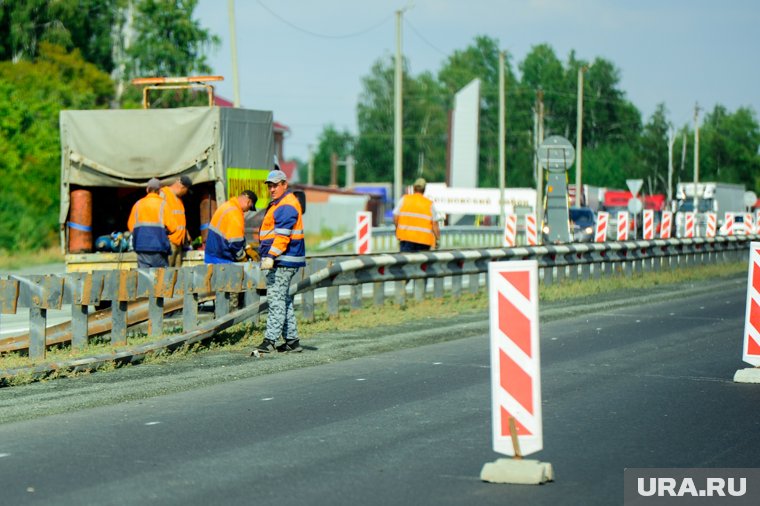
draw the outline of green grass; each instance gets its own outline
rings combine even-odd
[[[19,252],[9,253],[0,249],[0,270],[14,270],[27,267],[52,263],[64,262],[64,256],[59,247],[56,246],[32,252]]]
[[[329,316],[323,307],[316,311],[314,321],[299,321],[299,332],[304,340],[324,333],[337,333],[404,323],[429,318],[433,315],[444,315],[448,318],[484,311],[488,308],[488,296],[482,288],[478,294],[463,293],[458,299],[449,294],[437,299],[431,297],[417,302],[409,297],[401,307],[388,299],[383,306],[375,306],[368,299],[360,310],[351,310],[343,304],[337,316]],[[600,280],[578,281],[567,280],[549,286],[539,285],[539,300],[547,302],[597,297],[608,293],[642,291],[684,283],[732,277],[747,271],[746,262],[737,262],[725,264],[698,266],[644,274],[607,276]],[[219,333],[213,339],[180,348],[171,352],[159,352],[146,357],[143,363],[160,364],[185,360],[190,355],[221,351],[230,352],[241,352],[259,343],[262,339],[265,322],[264,317],[258,324],[244,323]],[[152,338],[141,332],[129,334],[127,347],[111,347],[108,336],[91,340],[86,350],[74,350],[69,346],[58,346],[48,350],[45,362],[59,362],[99,355],[104,355],[137,345],[151,342]],[[0,369],[20,368],[35,364],[24,354],[12,353],[0,356]],[[32,381],[31,375],[20,375],[11,380],[8,384],[23,384]],[[78,374],[62,370],[49,377],[74,376]],[[105,366],[106,370],[115,368],[116,364],[110,363]]]

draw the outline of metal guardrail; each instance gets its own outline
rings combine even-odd
[[[42,375],[61,368],[91,369],[112,361],[137,361],[149,353],[195,343],[237,323],[257,318],[267,307],[255,289],[261,273],[256,263],[160,269],[144,269],[42,276],[12,276],[0,279],[0,313],[13,314],[20,310],[29,309],[29,357],[44,361],[46,350],[46,327],[47,311],[71,304],[72,347],[86,347],[88,307],[103,301],[112,302],[111,344],[120,351],[103,356],[62,363],[50,363],[23,369],[27,373]],[[735,236],[728,237],[597,243],[578,243],[549,246],[460,250],[442,250],[409,254],[384,254],[343,257],[311,257],[298,282],[291,286],[291,293],[300,295],[300,310],[304,319],[314,320],[316,289],[326,288],[327,313],[333,315],[339,312],[339,286],[351,286],[349,301],[353,309],[362,305],[362,285],[373,285],[372,298],[375,304],[384,304],[386,283],[393,282],[395,303],[403,304],[407,295],[406,282],[413,280],[412,294],[415,299],[422,299],[428,291],[427,280],[432,278],[432,296],[442,297],[445,289],[444,278],[451,278],[449,289],[454,297],[461,294],[467,281],[467,289],[475,294],[480,288],[491,261],[533,259],[538,260],[540,281],[547,285],[567,279],[587,279],[700,264],[740,260],[746,256],[751,242],[760,236]],[[149,300],[149,328],[157,341],[134,347],[127,346],[127,304],[132,301]],[[162,336],[164,299],[182,296],[183,300],[182,334],[166,337]],[[215,292],[215,319],[200,325],[198,318],[199,296]],[[244,293],[244,303],[240,309],[230,313],[231,296]],[[19,374],[14,370],[0,370],[0,379]]]

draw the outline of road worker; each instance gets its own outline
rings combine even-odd
[[[171,247],[171,252],[169,256],[169,266],[174,267],[181,267],[182,261],[182,253],[185,246],[189,245],[190,241],[190,237],[186,227],[186,220],[184,204],[181,199],[188,193],[192,185],[191,179],[187,176],[183,175],[172,184],[161,188],[160,192],[162,197],[166,201],[169,211],[175,218],[177,225],[177,230],[168,236]]]
[[[139,268],[152,267],[167,267],[169,254],[171,250],[171,246],[167,234],[175,233],[178,227],[174,216],[169,210],[166,202],[159,194],[161,185],[159,179],[153,178],[148,181],[146,188],[147,195],[136,202],[131,211],[128,221],[128,229],[132,233],[133,247],[137,254],[137,263]]]
[[[437,246],[440,238],[440,231],[437,219],[437,214],[432,201],[424,196],[426,181],[422,178],[418,178],[413,185],[414,193],[405,195],[401,198],[393,212],[396,231],[396,236],[400,243],[400,252],[408,252],[426,251]]]
[[[215,264],[239,262],[246,259],[245,218],[245,213],[253,209],[257,201],[257,195],[252,190],[244,190],[237,196],[230,199],[218,207],[213,215],[209,225],[204,258],[205,264]]]
[[[303,209],[298,199],[289,189],[286,174],[275,164],[275,169],[269,173],[266,182],[271,199],[259,231],[261,269],[266,271],[268,310],[267,323],[263,341],[257,348],[258,352],[267,353],[275,351],[284,352],[301,352],[302,348],[300,344],[292,296],[289,292],[291,282],[299,268],[305,266],[305,245],[302,219]],[[276,343],[280,337],[284,337],[284,343],[276,347]]]

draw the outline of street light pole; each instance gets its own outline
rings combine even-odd
[[[576,154],[575,202],[575,206],[580,207],[582,204],[582,142],[583,116],[583,95],[584,81],[583,76],[589,67],[584,65],[578,68],[578,73],[577,84],[578,88],[577,95],[577,131]]]
[[[696,214],[698,211],[698,193],[699,171],[699,135],[698,118],[700,109],[697,102],[694,111],[694,126],[695,130],[694,153],[694,183],[693,210]]]
[[[240,94],[237,53],[234,5],[234,0],[228,0],[228,12],[229,20],[230,38],[232,57],[233,90],[233,105],[237,108],[241,106]]]

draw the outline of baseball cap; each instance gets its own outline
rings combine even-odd
[[[287,181],[287,176],[283,171],[279,170],[273,170],[269,172],[269,173],[267,178],[265,182],[268,183],[278,183],[283,181]]]
[[[426,185],[426,180],[423,178],[419,178],[415,180],[413,184],[413,188],[418,189],[416,188],[423,189],[424,189]]]
[[[155,178],[151,178],[148,182],[145,188],[149,191],[157,191],[160,189],[161,185],[159,179]]]
[[[186,188],[190,189],[192,185],[192,181],[188,176],[184,175],[179,178],[180,183]]]

